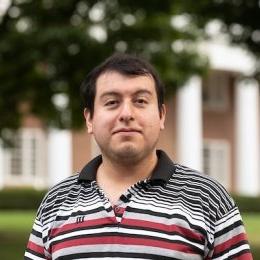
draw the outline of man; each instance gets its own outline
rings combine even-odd
[[[238,209],[230,196],[223,187],[211,179],[186,167],[173,163],[163,151],[155,150],[161,129],[163,130],[166,111],[163,101],[164,89],[156,73],[150,64],[134,56],[118,54],[112,56],[91,72],[83,83],[81,89],[85,107],[84,112],[88,133],[93,135],[101,151],[101,155],[89,162],[78,175],[71,176],[50,190],[43,200],[38,211],[25,255],[25,259],[97,259],[101,258],[112,259],[252,259],[240,215]]]

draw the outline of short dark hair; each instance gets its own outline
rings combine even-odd
[[[135,55],[116,53],[109,57],[102,63],[93,69],[86,77],[81,85],[80,89],[84,107],[90,111],[90,116],[92,117],[94,113],[94,102],[96,94],[96,84],[97,80],[100,76],[106,72],[111,71],[117,72],[123,75],[128,76],[140,76],[149,75],[153,78],[155,85],[157,96],[159,112],[161,113],[164,102],[164,86],[161,81],[157,73],[151,64]]]

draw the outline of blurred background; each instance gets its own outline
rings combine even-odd
[[[79,86],[88,72],[107,57],[115,52],[124,52],[136,54],[150,61],[158,71],[166,87],[166,101],[167,111],[166,128],[162,133],[158,146],[166,151],[174,161],[187,165],[208,175],[219,181],[234,197],[243,215],[252,248],[256,259],[260,259],[260,126],[259,86],[260,78],[260,0],[202,0],[198,1],[144,0],[135,1],[125,0],[63,0],[0,0],[0,259],[21,259],[38,205],[47,189],[66,177],[79,171],[93,157],[99,153],[95,141],[86,133],[83,115],[83,107],[79,93]]]

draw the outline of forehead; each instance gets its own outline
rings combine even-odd
[[[96,83],[96,95],[97,97],[105,93],[106,92],[113,92],[125,94],[129,93],[133,93],[142,89],[142,90],[146,90],[156,95],[155,83],[153,78],[150,74],[144,75],[140,75],[134,76],[124,75],[118,72],[114,71],[107,71],[109,72],[105,72],[98,77]]]

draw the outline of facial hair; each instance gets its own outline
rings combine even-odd
[[[143,147],[143,149],[139,149],[133,144],[132,143],[124,144],[123,147],[118,147],[120,148],[114,149],[114,148],[109,146],[109,145],[105,147],[100,146],[100,149],[103,155],[104,156],[110,160],[111,162],[115,162],[115,163],[127,166],[132,166],[139,163],[139,162],[143,160],[147,157],[152,153],[153,153],[156,147],[158,140],[158,139],[153,143],[148,146]]]

